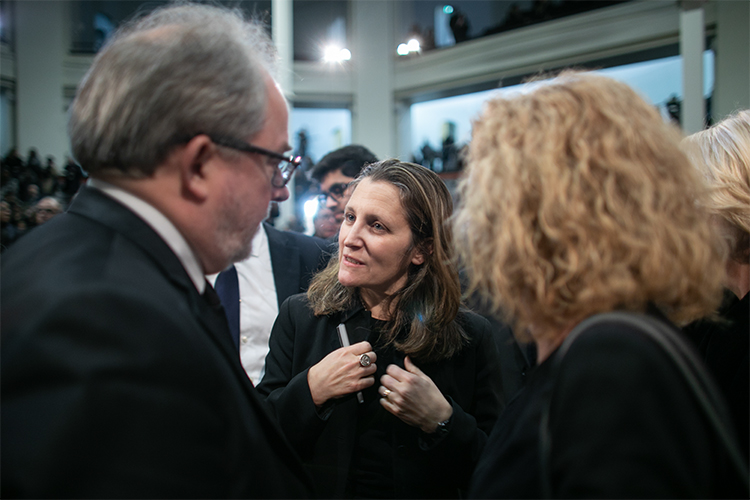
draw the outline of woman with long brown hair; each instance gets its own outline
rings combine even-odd
[[[378,498],[420,498],[457,497],[460,489],[466,487],[474,465],[501,408],[501,380],[497,352],[487,320],[461,308],[461,288],[452,255],[451,227],[444,224],[452,212],[452,201],[446,186],[434,172],[415,164],[387,160],[368,166],[355,181],[339,236],[339,252],[327,268],[314,278],[307,294],[290,298],[282,307],[271,336],[265,376],[258,388],[272,405],[286,433],[310,469],[321,497]]]

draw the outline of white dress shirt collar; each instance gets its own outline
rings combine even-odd
[[[123,204],[147,223],[167,244],[179,259],[199,293],[203,293],[206,284],[204,274],[196,256],[185,239],[171,221],[149,203],[119,187],[101,180],[101,179],[90,178],[86,184],[99,190]]]
[[[264,254],[268,256],[267,259],[270,263],[270,253],[268,249],[267,236],[265,229],[262,223],[261,223],[253,238],[251,245],[251,257],[259,257]]]

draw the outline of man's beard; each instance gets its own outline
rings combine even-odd
[[[248,209],[235,193],[230,192],[224,197],[223,216],[216,228],[217,240],[223,256],[228,261],[227,265],[244,260],[250,256],[252,248],[252,241],[261,221],[251,221],[252,217],[247,214]]]

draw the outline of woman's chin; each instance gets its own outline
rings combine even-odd
[[[357,283],[356,279],[347,272],[342,270],[339,271],[338,279],[341,284],[346,287],[356,287]]]

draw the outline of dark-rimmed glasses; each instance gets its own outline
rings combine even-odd
[[[278,170],[274,172],[271,182],[272,186],[276,188],[282,188],[286,186],[296,169],[300,164],[302,160],[302,156],[288,156],[259,147],[247,143],[241,140],[228,137],[221,137],[212,135],[208,135],[212,142],[220,146],[251,154],[260,154],[279,161],[278,166]]]
[[[336,183],[331,185],[328,191],[325,191],[318,195],[318,202],[321,204],[325,204],[328,197],[330,197],[337,202],[341,200],[344,194],[350,183]]]

